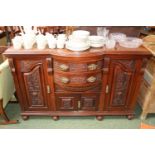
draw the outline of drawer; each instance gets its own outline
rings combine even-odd
[[[66,111],[73,111],[78,110],[78,101],[80,100],[79,95],[75,94],[70,94],[72,95],[68,94],[56,94],[56,106],[57,110]]]
[[[102,87],[101,83],[97,83],[96,85],[92,85],[83,87],[83,85],[79,86],[74,87],[76,86],[68,86],[55,84],[55,92],[61,93],[65,91],[70,92],[88,92],[93,93],[100,92]]]
[[[69,74],[55,73],[54,76],[54,82],[59,85],[74,86],[88,86],[96,84],[101,82],[102,75],[101,72],[97,72],[99,73],[93,73],[77,74]]]
[[[99,98],[99,93],[80,94],[70,94],[56,93],[56,105],[58,112],[59,110],[64,111],[93,111],[98,110]]]
[[[100,94],[99,96],[99,92],[98,94],[96,93],[92,93],[94,94],[82,94],[81,96],[80,105],[80,109],[78,110],[93,111],[98,110],[99,98]]]
[[[54,61],[54,70],[60,72],[78,72],[76,71],[81,72],[86,72],[90,71],[101,70],[103,65],[103,63],[100,59],[100,61],[86,62],[79,63],[77,62],[78,63],[68,62],[63,62],[55,60]]]

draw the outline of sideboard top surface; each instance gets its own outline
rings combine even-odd
[[[103,47],[104,48],[91,48],[88,50],[80,52],[77,52],[71,51],[67,49],[49,49],[39,50],[36,48],[35,48],[28,50],[24,49],[18,50],[16,50],[12,47],[8,48],[5,52],[4,55],[8,56],[25,55],[51,55],[61,57],[76,57],[74,58],[82,57],[86,58],[88,57],[110,55],[142,55],[151,56],[152,54],[146,48],[142,46],[138,48],[124,48],[120,46],[118,46],[114,49],[107,49]]]

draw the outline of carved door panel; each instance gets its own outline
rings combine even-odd
[[[99,93],[94,93],[92,94],[87,94],[81,95],[81,102],[80,100],[81,104],[79,110],[93,111],[98,110],[99,98]]]
[[[116,111],[123,110],[127,110],[130,105],[131,94],[133,86],[133,82],[135,65],[135,61],[133,60],[111,60],[110,65],[110,70],[108,78],[108,83],[106,89],[106,110],[112,110]]]
[[[60,111],[58,110],[65,111],[74,111],[78,110],[78,104],[80,97],[79,99],[79,95],[73,94],[56,94],[56,100],[57,110]]]
[[[18,68],[18,76],[20,89],[24,103],[20,103],[25,105],[24,106],[25,111],[43,111],[50,110],[51,106],[51,105],[49,102],[49,96],[51,92],[49,85],[49,80],[48,82],[49,77],[48,72],[48,63],[45,57],[40,59],[35,59],[31,60],[31,59],[22,60],[18,60],[16,63],[16,64]]]

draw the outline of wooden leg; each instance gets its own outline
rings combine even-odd
[[[102,121],[103,120],[103,116],[96,116],[96,118],[97,120]]]
[[[17,102],[16,100],[17,104],[19,101],[17,94],[17,92],[14,93],[14,94],[16,98]]]
[[[24,120],[28,120],[29,118],[30,117],[26,115],[22,115],[22,119]]]
[[[53,116],[53,118],[52,116],[53,120],[57,121],[58,119],[59,121],[59,116]]]
[[[3,102],[1,98],[0,103],[0,113],[3,118],[5,121],[0,123],[1,124],[14,124],[18,123],[18,120],[10,120],[6,114],[3,107]]]
[[[3,109],[3,101],[4,100],[0,99],[0,114],[2,114],[4,110]]]
[[[16,99],[16,101],[9,101],[9,103],[16,104],[19,102],[18,97],[16,92],[15,91],[14,95]]]

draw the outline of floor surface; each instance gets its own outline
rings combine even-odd
[[[96,119],[94,116],[90,117],[60,117],[61,118],[57,121],[54,121],[51,117],[47,116],[32,116],[26,121],[22,120],[21,116],[20,115],[20,109],[18,104],[8,104],[7,108],[6,106],[6,111],[9,115],[10,118],[19,120],[19,122],[18,124],[8,125],[0,125],[0,129],[136,129],[140,128],[141,121],[140,118],[141,110],[139,106],[137,106],[135,111],[136,113],[136,115],[134,119],[133,120],[129,120],[125,117],[127,116],[105,116],[103,120],[101,121],[96,120]],[[155,114],[149,114],[146,120],[144,121],[143,122],[147,124],[154,125],[155,125]],[[3,118],[0,118],[0,122],[2,119]]]

